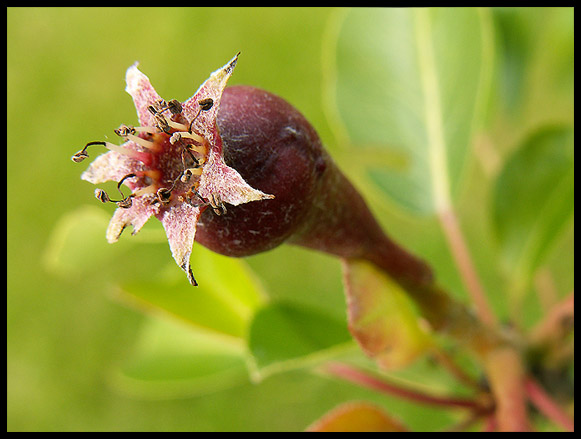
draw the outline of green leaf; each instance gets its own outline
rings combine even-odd
[[[119,257],[126,256],[126,252],[137,244],[150,243],[159,243],[167,240],[161,229],[157,230],[146,226],[137,236],[125,236],[113,247],[106,241],[105,232],[112,216],[103,209],[95,206],[83,206],[61,216],[51,233],[43,257],[44,266],[49,271],[76,280],[83,279],[89,274],[100,272],[101,274],[114,264]]]
[[[243,343],[232,343],[232,339],[221,337],[194,329],[174,320],[153,318],[148,320],[142,330],[134,350],[129,359],[113,377],[116,387],[132,396],[151,398],[184,398],[217,391],[248,381]]]
[[[105,211],[96,207],[86,206],[68,213],[59,219],[49,238],[48,244],[45,251],[43,261],[47,270],[65,276],[78,277],[84,275],[89,268],[97,269],[107,263],[111,259],[110,248],[105,238],[105,232],[110,218]]]
[[[250,320],[258,306],[263,302],[265,297],[261,287],[244,261],[218,255],[195,243],[192,258],[192,265],[199,277],[200,286],[195,288],[184,280],[183,273],[172,260],[168,245],[158,245],[167,240],[160,224],[149,224],[136,236],[124,236],[112,246],[105,240],[105,233],[110,217],[104,210],[91,206],[81,208],[63,216],[52,233],[44,257],[45,266],[51,271],[75,280],[80,280],[91,274],[97,274],[102,278],[111,279],[121,283],[119,298],[146,310],[162,310],[194,325],[239,338],[244,337]],[[119,267],[126,267],[120,274]]]
[[[295,364],[302,364],[315,354],[319,354],[323,351],[352,340],[345,323],[312,308],[289,303],[271,303],[257,312],[252,322],[249,334],[248,345],[256,365],[260,369],[268,367],[284,367],[277,364],[294,360]]]
[[[540,129],[523,142],[509,159],[498,176],[495,186],[492,210],[493,222],[500,244],[504,268],[516,283],[527,284],[536,269],[541,264],[565,225],[572,218],[574,211],[574,146],[572,129],[552,126]]]
[[[474,130],[481,122],[483,106],[488,95],[493,57],[490,19],[487,11],[478,9],[444,8],[440,9],[354,9],[346,13],[337,33],[336,55],[329,74],[331,90],[328,94],[336,116],[350,140],[350,154],[355,157],[362,147],[367,155],[371,144],[382,158],[389,149],[405,157],[406,166],[395,168],[382,166],[381,162],[366,165],[362,171],[362,178],[412,212],[428,214],[447,209],[451,203],[452,196],[458,188]]]
[[[345,275],[345,284],[348,307],[349,328],[352,334],[366,354],[375,359],[380,366],[385,369],[397,369],[408,365],[429,349],[432,345],[431,338],[424,328],[420,327],[418,318],[405,294],[398,285],[371,264],[364,261],[346,261],[344,265]]]
[[[136,302],[139,307],[158,309],[165,311],[196,326],[239,338],[246,336],[248,325],[255,311],[265,298],[258,282],[242,260],[226,257],[212,252],[199,245],[194,245],[192,265],[196,271],[200,285],[194,288],[184,280],[183,274],[173,261],[169,262],[165,271],[165,276],[158,281],[137,281],[124,283],[121,288],[121,293],[132,302]]]

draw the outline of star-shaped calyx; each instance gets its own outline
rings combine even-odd
[[[211,75],[191,98],[182,103],[176,100],[166,101],[159,96],[146,76],[134,64],[126,72],[127,91],[132,97],[138,114],[139,126],[122,125],[114,132],[127,141],[120,146],[107,142],[90,142],[71,158],[77,163],[88,157],[87,148],[93,145],[103,145],[110,150],[93,161],[81,178],[94,184],[115,181],[122,198],[113,201],[103,189],[96,189],[95,196],[103,202],[114,202],[118,206],[108,227],[106,235],[109,242],[116,242],[127,225],[133,225],[133,234],[137,233],[153,214],[161,221],[166,232],[172,254],[177,263],[186,273],[191,285],[197,285],[190,266],[190,258],[198,221],[202,211],[210,206],[218,216],[226,211],[225,203],[235,205],[274,197],[253,188],[247,184],[237,171],[227,166],[223,159],[223,147],[216,121],[222,93],[238,59],[238,54],[231,61]],[[132,191],[126,197],[120,188],[123,184]]]

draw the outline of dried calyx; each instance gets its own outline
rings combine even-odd
[[[191,98],[182,103],[174,99],[167,101],[161,98],[152,86],[148,78],[139,71],[135,65],[127,70],[127,91],[133,98],[141,126],[122,125],[114,132],[126,141],[122,146],[102,141],[90,142],[71,158],[75,162],[80,162],[88,157],[88,148],[98,145],[106,148],[110,151],[98,157],[83,174],[82,178],[94,184],[110,181],[116,181],[122,199],[114,200],[102,189],[96,189],[95,196],[102,202],[114,202],[118,207],[107,230],[107,240],[115,242],[127,225],[132,225],[134,234],[138,232],[152,214],[160,219],[166,231],[172,253],[177,263],[186,273],[191,283],[197,285],[189,264],[197,223],[201,212],[210,207],[213,214],[220,215],[227,211],[225,203],[236,205],[253,201],[273,198],[273,196],[254,189],[245,182],[237,171],[225,165],[222,154],[222,141],[216,125],[216,117],[223,91],[237,61],[238,54],[226,65],[212,74]],[[128,186],[132,192],[125,197],[120,185]]]

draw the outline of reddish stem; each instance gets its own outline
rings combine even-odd
[[[424,404],[442,406],[467,408],[479,412],[484,412],[488,409],[477,401],[471,399],[459,398],[449,398],[430,395],[400,386],[375,377],[361,370],[345,364],[333,363],[326,366],[324,370],[328,373],[335,376],[357,384],[377,391]]]
[[[574,314],[574,295],[572,291],[568,296],[552,307],[547,313],[541,322],[536,325],[531,332],[530,339],[531,344],[546,346],[555,343],[559,343],[570,330],[572,330]]]
[[[568,431],[574,432],[574,421],[545,391],[533,378],[528,377],[525,382],[525,391],[530,401],[534,404],[536,408],[548,418]]]
[[[476,307],[476,311],[481,321],[491,326],[497,323],[496,319],[486,298],[486,294],[479,279],[473,263],[456,215],[452,210],[439,213],[440,222],[463,281]]]

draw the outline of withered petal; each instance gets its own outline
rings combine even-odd
[[[109,224],[106,235],[108,242],[112,243],[116,242],[123,231],[128,225],[133,225],[133,230],[132,234],[135,235],[143,226],[152,215],[158,213],[158,207],[151,204],[151,197],[137,197],[133,199],[131,207],[127,208],[117,208]]]
[[[179,204],[163,211],[157,216],[161,221],[166,232],[171,251],[174,258],[179,267],[185,272],[191,284],[195,286],[197,285],[190,266],[190,258],[195,236],[197,223],[201,212],[199,207],[185,204]]]

